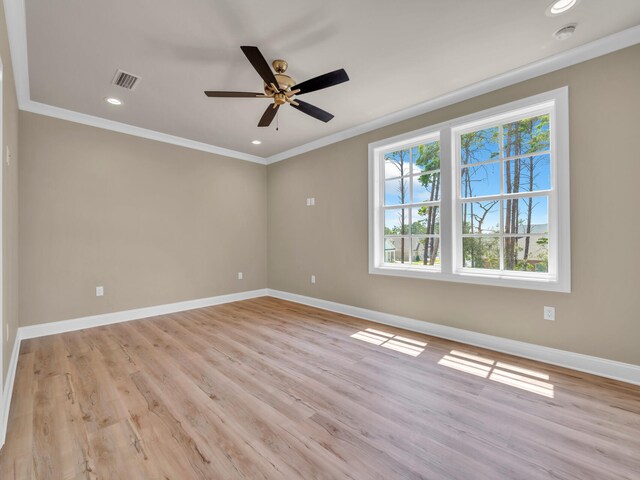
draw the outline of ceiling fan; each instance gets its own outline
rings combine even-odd
[[[205,91],[204,93],[209,97],[266,98],[272,99],[273,103],[268,106],[258,123],[258,127],[268,127],[276,115],[280,106],[287,103],[302,112],[324,122],[329,121],[335,116],[313,105],[295,98],[296,95],[301,95],[333,86],[348,81],[349,77],[344,69],[336,70],[299,83],[285,73],[289,64],[285,60],[277,59],[272,62],[274,73],[257,47],[253,46],[241,46],[242,51],[264,82],[264,93],[216,91]]]

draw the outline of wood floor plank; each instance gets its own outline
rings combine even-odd
[[[640,469],[640,387],[407,331],[272,298],[268,297],[22,341],[9,421],[7,441],[0,454],[1,479],[321,479],[551,479],[638,480]]]

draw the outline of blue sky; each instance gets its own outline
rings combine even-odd
[[[528,157],[505,162],[498,159],[500,155],[499,135],[500,127],[496,126],[462,135],[462,143],[470,148],[463,151],[463,157],[459,161],[470,166],[463,166],[461,171],[460,186],[461,198],[471,198],[506,193],[536,192],[550,189],[550,158],[549,154],[533,156],[533,170]],[[385,205],[397,205],[403,203],[415,203],[429,201],[431,191],[420,184],[418,176],[410,176],[409,149],[386,154],[386,158],[398,159],[402,156],[406,162],[402,173],[408,177],[402,179],[386,180],[384,195]],[[532,224],[548,224],[548,197],[538,197],[533,200]],[[499,204],[495,203],[485,219],[484,228],[499,225]],[[531,143],[531,136],[522,133],[520,128],[519,140],[521,155],[535,150]],[[534,117],[534,133],[549,133],[548,117]],[[397,176],[401,173],[388,159],[385,163],[385,178]],[[526,223],[527,203],[531,199],[520,199],[520,223]],[[548,135],[543,137],[540,145],[534,146],[538,152],[549,148]],[[503,125],[505,149],[508,141],[507,133],[510,126],[517,126],[520,121]],[[390,225],[396,223],[397,211],[393,213],[387,212],[386,217]],[[520,168],[518,187],[514,187],[516,166]],[[400,185],[404,185],[404,200],[400,192]],[[504,171],[504,178],[501,180],[501,165]],[[483,212],[478,204],[478,213]],[[533,180],[532,189],[528,184]],[[413,196],[409,187],[413,186]],[[470,139],[474,141],[464,143]],[[477,164],[489,161],[490,163]]]
[[[489,209],[483,224],[483,234],[499,233],[500,215],[500,209],[499,202],[468,202],[466,222],[471,222],[471,206],[473,206],[473,215],[481,217],[485,209]],[[548,225],[548,197],[542,196],[543,197],[523,198],[518,200],[519,224],[526,224],[528,212],[528,202],[533,200],[532,220],[532,224],[537,225]],[[399,213],[401,209],[389,209],[385,211],[385,227],[389,228],[400,227],[400,220]],[[417,210],[413,209],[413,221],[424,218],[417,215]],[[409,209],[405,209],[405,221],[408,226],[409,220]],[[473,221],[474,229],[477,228],[477,218],[473,217]],[[503,206],[506,211],[506,201],[503,200]]]
[[[480,196],[500,194],[500,162],[496,162],[477,166],[463,167],[461,171],[461,194],[463,197],[471,195],[465,195],[465,184],[466,180],[465,176],[468,172],[471,188],[472,196]],[[534,183],[532,191],[550,190],[550,160],[549,155],[534,156],[534,162],[533,179]],[[505,162],[504,192],[508,193],[508,188],[506,172],[508,162],[511,173],[511,183],[513,184],[516,163],[520,163],[521,172],[519,189],[509,193],[525,192],[529,191],[529,156],[528,158]]]
[[[483,229],[483,233],[499,233],[499,211],[500,207],[498,202],[468,202],[466,222],[472,222],[470,205],[473,205],[473,212],[474,216],[482,216],[487,208],[489,210],[482,224]],[[539,225],[548,225],[548,197],[544,196],[542,197],[533,197],[532,224]],[[518,200],[519,203],[518,210],[519,215],[518,224],[526,224],[528,212],[528,203],[531,199],[527,198]],[[474,231],[477,227],[477,218],[473,218]],[[503,200],[503,207],[506,207],[506,201]]]
[[[499,135],[499,126],[495,126],[461,135],[461,140],[463,149],[461,161],[462,164],[472,164],[498,158],[500,153]],[[532,152],[548,150],[549,146],[549,130],[548,115],[533,117],[533,133],[538,136],[539,145],[532,144],[532,135],[524,133],[520,128],[518,142],[520,147],[519,154],[526,154]],[[529,119],[526,119],[503,125],[503,139],[504,157],[515,154],[508,151],[509,145],[509,141],[516,141],[512,138],[508,138],[508,131],[511,125],[516,128],[519,123]]]

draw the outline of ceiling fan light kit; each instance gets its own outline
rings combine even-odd
[[[285,60],[277,59],[272,62],[273,71],[258,48],[254,46],[242,46],[241,49],[247,58],[264,82],[264,93],[246,92],[204,91],[208,97],[245,98],[268,98],[273,100],[272,104],[267,107],[258,124],[259,127],[268,127],[275,117],[280,106],[288,103],[294,108],[302,112],[326,123],[332,119],[333,115],[313,105],[295,98],[296,96],[330,87],[348,81],[349,78],[344,68],[318,76],[298,84],[294,79],[285,73],[289,65]]]

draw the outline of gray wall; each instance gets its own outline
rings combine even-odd
[[[636,46],[334,144],[266,167],[33,114],[20,113],[20,322],[21,326],[267,287],[533,343],[640,365],[640,297],[638,290],[640,224],[633,196],[640,176],[640,157],[635,141],[640,120],[640,46]],[[381,139],[563,86],[570,86],[573,292],[565,294],[369,275],[367,271],[367,144]],[[557,306],[557,321],[548,323],[541,318],[543,305]],[[95,298],[95,285],[105,285],[106,296]],[[316,196],[316,207],[306,207],[306,197]],[[237,271],[244,271],[245,281],[236,280]],[[311,273],[318,277],[315,286],[309,283]]]
[[[20,322],[22,326],[194,299],[266,287],[266,166],[260,165],[30,113],[20,112]],[[105,286],[105,295],[97,298],[94,290],[97,285]],[[237,280],[238,271],[244,272],[244,281]]]
[[[636,46],[337,143],[272,165],[268,167],[269,224],[268,229],[268,287],[503,337],[640,365],[640,293],[638,280],[640,273],[640,218],[637,199],[640,159],[637,130],[640,123],[640,46]],[[373,275],[368,275],[367,147],[368,143],[563,86],[569,85],[570,109],[572,266],[572,294],[564,294]],[[557,306],[555,323],[542,320],[543,305]],[[315,196],[316,207],[306,207],[305,198]],[[309,280],[311,274],[318,276],[315,286]]]
[[[3,385],[8,368],[19,323],[18,310],[18,158],[18,110],[14,78],[9,48],[3,2],[0,6],[0,56],[3,64],[2,113],[2,152],[0,152],[0,160],[3,171],[3,252],[3,319],[5,327],[0,336],[3,342],[3,366],[2,379]],[[6,162],[6,146],[10,150],[12,158],[9,166]]]

